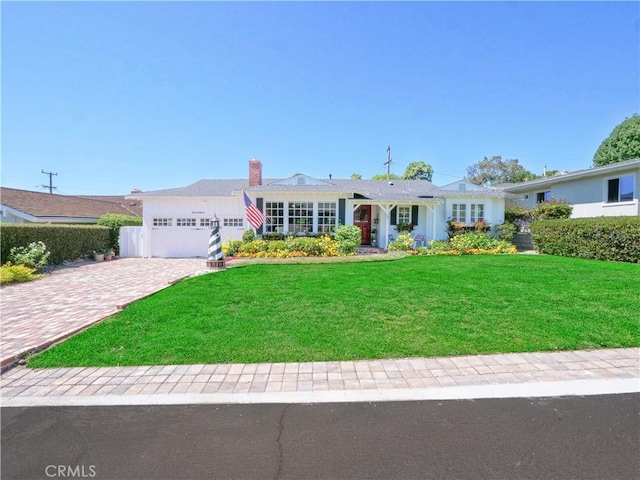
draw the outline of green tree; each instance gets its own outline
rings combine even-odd
[[[386,180],[387,178],[387,174],[377,174],[379,175],[374,175],[372,178],[372,180]],[[390,173],[389,178],[391,180],[397,180],[401,178],[397,175],[392,173]]]
[[[357,173],[353,173],[350,178],[352,179],[350,180],[360,180],[362,179],[362,175]]]
[[[421,161],[413,162],[408,165],[405,172],[401,178],[409,180],[424,180],[431,181],[434,173],[433,168],[429,165]]]
[[[466,179],[473,183],[480,185],[492,185],[504,183],[519,183],[540,177],[525,169],[517,159],[503,160],[501,156],[494,156],[491,158],[484,157],[483,160],[467,168],[467,172]]]
[[[594,166],[601,166],[633,159],[640,157],[640,116],[636,113],[630,118],[626,119],[616,127],[610,135],[601,143],[594,156],[593,160]]]

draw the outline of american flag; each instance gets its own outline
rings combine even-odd
[[[265,220],[265,216],[251,201],[247,194],[243,191],[244,200],[246,217],[253,228],[256,230],[263,224]]]

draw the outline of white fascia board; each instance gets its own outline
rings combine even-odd
[[[28,222],[34,222],[32,223],[38,222],[38,218],[34,216],[13,208],[0,203],[0,209],[14,216],[22,219]]]
[[[589,170],[584,170],[557,175],[546,178],[534,180],[502,189],[508,193],[524,193],[533,189],[537,189],[548,185],[595,176],[606,176],[621,171],[632,170],[640,168],[640,160],[636,160],[631,162],[624,162],[616,163],[600,167],[595,167]]]

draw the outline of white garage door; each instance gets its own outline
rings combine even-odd
[[[195,227],[152,227],[150,247],[152,257],[173,258],[188,258],[193,257],[206,258],[207,256],[210,229]]]

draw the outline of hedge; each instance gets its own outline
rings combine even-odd
[[[121,226],[142,226],[142,218],[138,217],[119,214],[106,214],[99,219],[97,223],[98,224],[109,228],[110,232],[110,239],[108,248],[113,250],[116,255],[120,255],[119,235]]]
[[[572,257],[633,263],[640,263],[640,216],[626,216],[624,217],[611,217],[541,220],[532,222],[530,229],[535,249],[540,253]]]
[[[109,228],[101,226],[89,225],[62,225],[40,224],[14,224],[2,223],[0,227],[1,242],[0,255],[0,263],[4,264],[8,258],[11,248],[25,246],[32,242],[43,241],[51,253],[50,264],[61,264],[67,261],[72,261],[92,252],[108,249],[110,240],[109,235]]]

